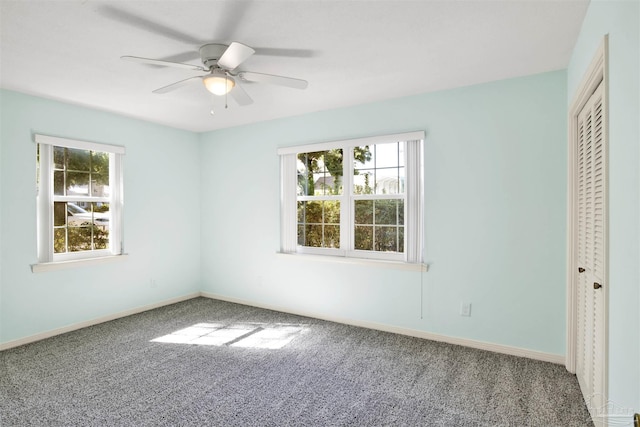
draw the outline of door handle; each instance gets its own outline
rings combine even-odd
[[[583,267],[579,267],[578,270],[579,273],[581,273],[585,272],[585,269]]]
[[[595,290],[597,290],[601,288],[602,286],[602,285],[596,282],[594,282],[593,286]]]

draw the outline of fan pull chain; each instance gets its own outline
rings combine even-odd
[[[228,91],[229,93],[228,86],[228,79],[225,74],[225,109],[228,109]]]

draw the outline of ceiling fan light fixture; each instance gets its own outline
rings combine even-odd
[[[221,96],[226,94],[232,90],[235,85],[235,81],[232,77],[228,77],[223,71],[218,72],[214,71],[202,79],[205,86],[208,91],[215,95]]]

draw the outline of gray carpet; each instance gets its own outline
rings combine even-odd
[[[0,426],[508,426],[581,426],[591,424],[575,378],[563,366],[317,320],[203,298],[195,299],[55,337],[0,353]]]

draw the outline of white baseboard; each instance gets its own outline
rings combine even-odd
[[[164,306],[173,304],[201,296],[201,292],[197,292],[139,307],[134,308],[105,316],[51,330],[4,343],[0,343],[0,351],[5,350],[27,344],[69,332],[106,322],[120,318],[140,313]]]
[[[272,310],[344,324],[360,327],[388,332],[468,347],[521,357],[558,364],[565,365],[565,356],[557,354],[548,353],[516,347],[444,335],[418,330],[393,326],[366,321],[362,321],[325,315],[298,310],[230,297],[207,292],[201,292],[200,295],[204,297],[214,299]]]

